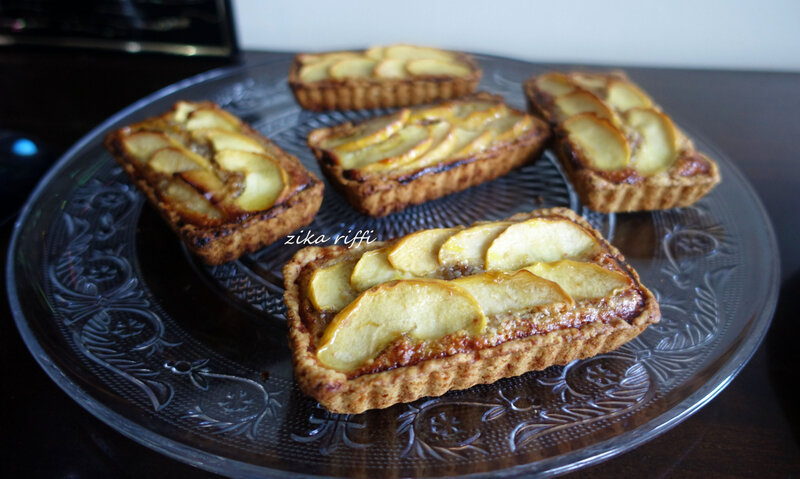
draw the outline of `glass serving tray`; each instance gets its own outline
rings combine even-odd
[[[177,99],[212,100],[245,119],[322,177],[304,138],[312,128],[373,116],[383,111],[313,113],[299,109],[287,86],[288,59],[266,64],[216,71],[186,80],[140,101],[106,121],[74,146],[41,182],[18,221],[9,251],[7,281],[12,310],[26,345],[52,379],[86,409],[127,436],[169,456],[218,473],[237,477],[264,475],[316,475],[349,477],[553,474],[575,469],[628,450],[677,424],[717,394],[747,362],[767,330],[777,297],[778,253],[771,226],[752,188],[722,153],[689,128],[698,148],[719,161],[723,182],[693,207],[652,213],[605,215],[583,209],[551,153],[498,180],[379,219],[360,216],[328,184],[320,214],[303,232],[330,238],[362,232],[382,240],[423,228],[473,223],[549,206],[568,206],[580,212],[622,251],[660,301],[663,320],[617,351],[571,364],[358,415],[330,414],[295,387],[287,342],[280,267],[301,246],[283,241],[223,266],[207,267],[193,259],[102,147],[103,136],[112,129],[167,110]],[[510,104],[524,109],[521,81],[542,70],[539,65],[478,55],[484,74],[480,89],[504,95]]]

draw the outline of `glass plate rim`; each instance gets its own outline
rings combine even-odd
[[[115,113],[87,133],[65,152],[42,178],[26,201],[15,223],[6,257],[6,286],[11,312],[24,343],[42,369],[67,395],[94,416],[125,436],[152,450],[192,466],[218,474],[239,476],[268,473],[279,477],[334,477],[301,474],[252,464],[220,456],[163,436],[106,407],[70,378],[46,353],[28,324],[17,296],[13,258],[19,242],[20,233],[33,207],[54,178],[86,145],[123,118],[156,101],[178,91],[200,83],[287,61],[283,56],[287,52],[277,52],[283,57],[255,63],[217,68],[187,78],[167,86],[140,99]],[[638,427],[603,441],[540,461],[514,466],[505,469],[459,476],[472,478],[493,477],[505,477],[528,473],[534,473],[550,477],[598,463],[629,451],[671,429],[703,407],[725,388],[745,366],[757,350],[770,326],[777,303],[780,281],[780,264],[777,240],[772,223],[762,201],[752,186],[736,165],[726,161],[726,165],[742,184],[764,224],[764,238],[767,248],[775,254],[770,255],[770,268],[773,273],[769,279],[762,309],[751,324],[756,326],[744,340],[735,345],[727,361],[696,390],[673,407]],[[532,62],[502,56],[474,54],[477,59],[486,58],[536,65]],[[718,148],[695,129],[691,133],[713,148]]]

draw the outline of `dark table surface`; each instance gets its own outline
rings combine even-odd
[[[636,449],[571,475],[577,477],[753,477],[764,478],[800,477],[800,410],[796,391],[800,378],[795,350],[800,336],[800,157],[800,74],[732,71],[630,68],[626,70],[664,107],[725,152],[756,188],[775,226],[781,254],[781,288],[779,302],[769,333],[755,355],[729,386],[701,410],[677,426]],[[13,322],[4,288],[0,298],[0,370],[2,381],[0,477],[85,478],[128,477],[217,477],[158,454],[116,432],[84,410],[48,378],[25,348]],[[144,95],[193,74],[235,62],[259,63],[275,56],[265,52],[247,52],[236,60],[120,55],[74,51],[0,50],[0,128],[19,130],[38,137],[59,154],[105,118]],[[0,227],[0,250],[6,251],[13,224],[8,222]]]

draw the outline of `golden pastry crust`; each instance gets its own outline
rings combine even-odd
[[[290,193],[266,210],[225,217],[215,220],[199,215],[193,215],[182,209],[158,187],[160,178],[127,151],[123,144],[124,137],[139,131],[163,131],[167,126],[167,117],[174,109],[163,115],[121,128],[108,134],[105,140],[105,146],[130,177],[134,183],[188,248],[205,263],[214,265],[233,260],[244,254],[255,251],[310,223],[320,207],[323,195],[324,184],[304,167],[296,157],[285,152],[275,144],[245,123],[240,123],[238,132],[256,141],[277,160],[289,179]],[[211,102],[199,102],[198,106],[223,111],[219,106]]]
[[[289,340],[296,380],[303,393],[313,397],[331,411],[341,413],[359,413],[369,409],[384,408],[397,403],[412,401],[425,396],[437,396],[451,390],[468,388],[476,384],[491,383],[505,377],[510,377],[614,350],[635,337],[660,318],[660,311],[653,294],[642,285],[636,272],[625,263],[622,254],[608,243],[584,220],[565,208],[553,208],[512,216],[510,221],[521,221],[532,217],[557,215],[570,219],[587,229],[603,244],[605,251],[631,276],[644,301],[636,315],[628,319],[616,318],[585,323],[577,327],[567,327],[508,341],[492,347],[420,361],[412,365],[354,376],[326,367],[316,358],[316,338],[303,321],[301,308],[304,302],[302,280],[304,270],[308,264],[329,260],[347,253],[347,249],[340,247],[313,247],[300,250],[284,267],[285,299],[288,309]]]
[[[673,166],[665,172],[650,176],[640,175],[630,168],[612,172],[599,170],[593,167],[582,151],[573,147],[568,140],[563,125],[556,117],[553,97],[536,86],[537,75],[525,80],[524,88],[530,111],[551,123],[554,130],[554,150],[561,163],[568,178],[574,187],[582,203],[591,209],[603,213],[657,210],[688,206],[709,192],[721,179],[717,164],[710,158],[696,150],[691,140],[678,130],[678,137],[681,144],[677,160]],[[631,82],[623,71],[612,71],[601,75],[611,79]]]
[[[296,55],[290,67],[289,76],[289,84],[298,102],[304,108],[316,111],[385,108],[408,106],[455,98],[470,94],[476,90],[482,75],[482,71],[476,61],[469,55],[458,52],[451,52],[457,60],[470,68],[471,72],[468,76],[436,75],[415,76],[408,78],[358,78],[336,79],[329,78],[321,81],[311,82],[302,81],[299,74],[302,67],[304,54]]]
[[[436,165],[409,172],[405,171],[394,175],[361,175],[355,170],[346,170],[333,159],[331,153],[318,145],[322,140],[352,126],[348,123],[329,128],[323,128],[310,133],[308,139],[309,146],[316,157],[323,173],[339,193],[360,213],[375,217],[380,217],[487,182],[503,176],[527,163],[538,156],[550,135],[550,130],[546,123],[533,117],[534,126],[512,142],[497,148],[465,157],[445,160]],[[473,99],[491,101],[503,101],[499,96],[480,93],[462,100]],[[509,108],[516,113],[525,113]]]

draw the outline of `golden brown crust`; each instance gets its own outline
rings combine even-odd
[[[205,218],[194,218],[179,210],[173,202],[161,195],[156,185],[156,180],[123,146],[122,139],[133,131],[148,129],[160,125],[161,116],[121,128],[108,134],[105,140],[105,146],[130,177],[134,183],[189,249],[205,263],[214,265],[233,260],[244,254],[258,250],[299,228],[308,225],[317,213],[323,197],[324,184],[304,167],[296,157],[285,152],[274,143],[243,122],[240,132],[256,140],[272,154],[289,177],[291,192],[283,200],[266,210],[236,217],[225,218],[221,221],[209,221]],[[201,102],[202,107],[220,108],[211,102]]]
[[[303,300],[300,277],[305,265],[323,258],[344,254],[348,250],[312,247],[301,250],[284,266],[285,300],[288,310],[289,339],[296,379],[301,390],[314,398],[331,411],[341,413],[359,413],[369,409],[384,408],[397,403],[412,401],[425,396],[437,396],[451,390],[468,388],[476,384],[491,383],[505,377],[510,377],[614,350],[635,337],[660,318],[660,311],[653,294],[642,285],[636,272],[628,265],[622,264],[643,294],[644,304],[639,314],[628,320],[613,318],[607,322],[597,321],[574,327],[569,327],[510,341],[485,349],[422,361],[416,364],[371,374],[366,374],[350,379],[347,374],[325,367],[318,362],[315,352],[314,338],[302,321],[300,309]],[[514,215],[511,219],[517,221],[536,216],[557,215],[566,217],[586,228],[608,248],[608,252],[620,263],[625,260],[620,252],[606,242],[587,222],[571,211],[563,208],[554,208]]]
[[[334,161],[329,152],[317,146],[320,141],[347,124],[318,130],[309,135],[309,146],[318,160],[321,170],[338,192],[360,213],[376,217],[384,216],[427,201],[439,198],[500,177],[536,158],[543,148],[550,134],[547,124],[537,118],[533,118],[534,126],[513,142],[477,155],[453,160],[412,172],[405,172],[392,176],[381,176],[377,175],[361,176],[345,169]],[[479,93],[469,98],[499,101],[498,96]],[[523,113],[509,107],[514,112]]]
[[[583,204],[593,210],[604,213],[655,210],[689,206],[710,191],[721,179],[717,164],[705,155],[697,151],[688,138],[683,138],[683,146],[675,165],[668,171],[658,175],[643,177],[630,170],[619,172],[606,172],[592,168],[582,152],[573,148],[559,124],[552,114],[552,98],[538,89],[535,84],[537,76],[525,80],[524,87],[530,112],[550,122],[554,129],[554,149],[569,179]],[[608,72],[609,77],[630,81],[623,71]]]
[[[304,108],[317,111],[332,110],[345,110],[402,107],[455,98],[469,94],[475,91],[482,76],[482,72],[476,61],[469,55],[458,52],[453,52],[458,61],[468,66],[472,71],[470,75],[460,77],[445,75],[432,75],[395,79],[328,79],[311,83],[301,81],[299,76],[303,54],[296,55],[289,70],[289,84],[298,102]]]

